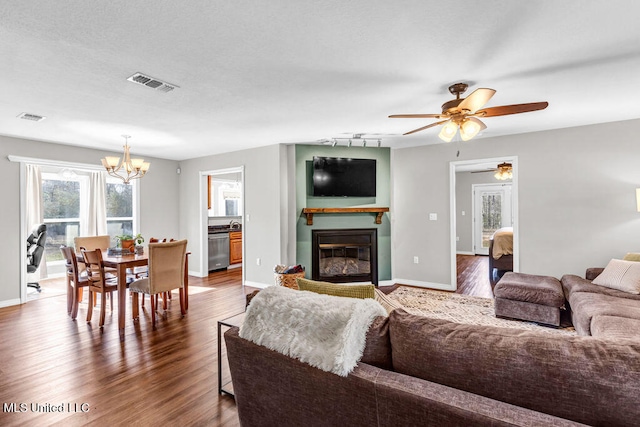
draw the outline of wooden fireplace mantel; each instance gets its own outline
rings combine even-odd
[[[302,212],[306,217],[307,221],[307,225],[313,225],[313,214],[339,214],[346,213],[350,214],[355,213],[376,213],[375,224],[381,224],[382,216],[385,212],[389,212],[389,207],[355,207],[353,208],[303,208]]]

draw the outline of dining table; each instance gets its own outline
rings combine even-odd
[[[119,255],[109,255],[106,251],[103,254],[103,263],[105,267],[109,267],[115,269],[117,273],[118,312],[118,325],[120,340],[124,340],[124,335],[126,316],[126,308],[127,270],[137,267],[147,266],[149,262],[148,253],[139,254],[135,253]],[[184,288],[184,292],[185,312],[188,308],[188,256],[191,252],[187,252],[185,259]],[[81,254],[78,259],[81,263]]]
[[[137,254],[114,255],[103,255],[103,262],[105,267],[111,267],[117,271],[118,312],[118,325],[120,340],[124,340],[124,334],[126,315],[126,309],[127,269],[132,269],[138,267],[147,266],[149,261],[147,253]]]

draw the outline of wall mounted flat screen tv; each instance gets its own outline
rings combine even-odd
[[[313,156],[313,196],[348,197],[376,197],[376,159],[335,158]]]

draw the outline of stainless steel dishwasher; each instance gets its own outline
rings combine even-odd
[[[208,233],[208,271],[222,269],[229,266],[229,236],[228,232],[223,232],[219,233]]]

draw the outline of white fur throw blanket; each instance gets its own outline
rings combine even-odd
[[[376,316],[386,316],[388,312],[374,299],[358,299],[317,294],[312,292],[294,290],[280,286],[272,286],[262,290],[252,299],[239,332],[240,337],[299,360],[317,368],[345,377],[354,369],[364,350],[367,331]]]

